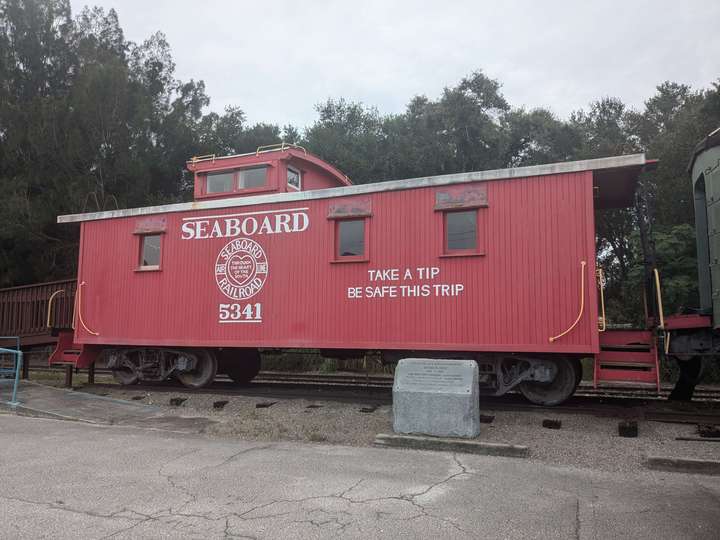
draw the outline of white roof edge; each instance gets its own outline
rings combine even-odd
[[[68,223],[186,211],[241,207],[261,204],[293,202],[418,188],[440,186],[480,181],[498,180],[618,168],[633,166],[642,166],[646,164],[645,153],[628,155],[530,166],[443,175],[330,188],[318,190],[221,199],[204,200],[192,202],[79,214],[62,215],[57,218],[57,223]]]

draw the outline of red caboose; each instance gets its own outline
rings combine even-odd
[[[242,383],[259,371],[259,349],[306,348],[338,351],[380,350],[388,360],[405,355],[478,359],[483,385],[498,395],[518,385],[527,398],[540,403],[558,403],[572,394],[580,378],[580,358],[600,354],[603,317],[599,312],[595,259],[594,209],[631,205],[638,175],[648,164],[643,154],[574,162],[355,185],[329,164],[297,147],[285,145],[246,155],[194,158],[187,166],[195,175],[195,202],[58,217],[59,223],[81,222],[81,231],[74,333],[65,333],[51,361],[88,367],[102,351],[119,380],[126,383],[175,377],[190,387],[208,384],[219,371]],[[617,349],[628,336],[617,334],[604,339]],[[652,383],[658,372],[649,360],[644,377]],[[597,360],[596,379],[604,374]]]

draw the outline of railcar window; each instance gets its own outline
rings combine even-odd
[[[296,190],[301,190],[301,173],[298,171],[288,167],[287,172],[287,182],[289,187]]]
[[[206,193],[210,194],[215,193],[224,193],[233,191],[234,172],[222,172],[220,173],[211,173],[207,174],[206,187]]]
[[[265,186],[266,182],[267,171],[267,167],[259,167],[257,168],[245,169],[238,171],[239,181],[239,189],[255,188]]]
[[[336,253],[338,258],[355,257],[365,257],[365,219],[354,219],[352,220],[341,220],[337,221],[337,249]]]
[[[473,251],[477,250],[477,210],[473,209],[468,211],[451,211],[445,212],[445,248],[446,252]]]
[[[148,234],[141,236],[140,264],[140,268],[145,269],[158,269],[160,266],[161,234]]]

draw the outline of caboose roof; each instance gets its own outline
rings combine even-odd
[[[720,145],[720,127],[713,131],[705,138],[696,145],[689,163],[687,167],[687,172],[691,174],[695,161],[700,154],[709,149]]]
[[[646,159],[645,153],[629,155],[511,168],[423,177],[299,192],[268,194],[238,198],[218,199],[136,208],[58,216],[57,223],[69,223],[156,214],[248,206],[262,204],[291,202],[347,196],[476,182],[502,180],[593,171],[593,184],[596,189],[595,207],[601,208],[631,207],[639,173],[655,165],[656,161]]]
[[[211,155],[209,156],[195,157],[187,161],[186,165],[189,171],[197,173],[204,173],[218,171],[252,164],[269,160],[284,160],[292,158],[298,161],[313,165],[326,172],[340,185],[353,185],[349,178],[333,166],[299,146],[294,145],[286,146],[283,142],[278,149],[276,145],[269,145],[268,149],[263,150],[264,147],[259,147],[257,151],[249,153],[220,156]]]

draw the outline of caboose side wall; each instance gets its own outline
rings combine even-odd
[[[280,174],[282,178],[286,178],[288,166],[301,172],[302,176],[302,190],[314,190],[332,188],[338,185],[332,178],[328,177],[327,173],[311,163],[303,162],[296,159],[292,159],[285,162],[281,162],[281,169]],[[290,192],[295,191],[285,184],[283,191]]]
[[[596,353],[598,349],[592,171],[481,182],[486,187],[488,206],[478,210],[478,233],[484,255],[443,257],[443,215],[435,209],[437,186],[374,193],[349,197],[369,199],[371,214],[367,222],[368,261],[334,262],[335,220],[327,218],[336,197],[168,213],[152,217],[164,219],[160,271],[138,271],[138,222],[148,217],[133,216],[82,222],[78,281],[83,284],[80,311],[87,329],[76,319],[76,343],[107,345],[137,345],[282,347]],[[262,288],[250,298],[234,301],[221,292],[216,282],[215,262],[232,237],[183,239],[182,224],[213,216],[275,216],[283,210],[307,215],[307,228],[247,236],[263,248],[269,268]],[[221,304],[261,305],[261,322],[219,323]],[[548,338],[568,329],[577,316],[580,305],[581,260],[587,262],[584,279],[584,313],[578,325],[569,334],[551,343]],[[430,287],[429,296],[406,296],[415,285]],[[372,280],[368,270],[385,270],[383,279]],[[362,298],[352,297],[359,288]]]

